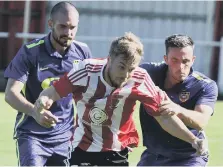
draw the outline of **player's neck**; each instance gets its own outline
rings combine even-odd
[[[169,89],[173,87],[174,86],[180,82],[176,80],[175,80],[169,72],[167,70],[167,74],[164,82],[164,87],[165,89]]]

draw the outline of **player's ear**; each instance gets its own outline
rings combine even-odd
[[[110,55],[108,55],[108,60],[112,62],[114,60],[114,56]]]
[[[196,56],[193,56],[192,61],[192,66],[195,60]]]
[[[111,59],[110,55],[107,56],[108,62],[112,61],[111,60]]]
[[[193,56],[192,62],[193,61],[194,62],[196,58],[196,56]]]
[[[53,26],[53,22],[52,19],[49,19],[48,21],[48,25],[51,30]]]
[[[164,60],[167,65],[168,63],[168,59],[167,55],[164,55]]]

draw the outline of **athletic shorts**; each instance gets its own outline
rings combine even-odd
[[[43,143],[37,140],[28,138],[20,138],[16,140],[17,149],[18,165],[21,166],[69,166],[69,163],[67,159],[68,157],[68,149],[70,142],[59,143],[49,144]]]
[[[176,159],[172,159],[165,157],[161,155],[156,155],[152,153],[151,153],[147,150],[145,150],[141,156],[141,158],[137,166],[189,166],[193,167],[202,166],[206,166],[208,161],[208,156],[188,157],[189,158]]]
[[[70,165],[85,166],[123,166],[127,166],[129,165],[128,158],[128,154],[129,150],[127,148],[123,150],[118,152],[114,151],[100,152],[87,152],[82,150],[78,147],[77,146],[71,154],[71,158],[69,160]]]

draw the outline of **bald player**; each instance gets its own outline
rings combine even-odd
[[[61,166],[68,165],[66,161],[68,154],[69,141],[73,133],[74,117],[72,101],[72,95],[68,94],[65,98],[59,100],[47,110],[40,113],[34,109],[34,104],[39,95],[42,90],[47,88],[62,75],[70,71],[73,65],[76,60],[81,60],[92,57],[90,51],[87,45],[83,43],[74,40],[77,31],[79,19],[79,14],[75,7],[71,3],[65,2],[59,2],[52,8],[50,17],[48,24],[51,31],[48,35],[40,39],[34,40],[27,44],[23,45],[8,66],[5,72],[5,76],[8,80],[5,95],[5,100],[10,106],[18,111],[15,124],[14,139],[16,138],[18,163],[19,166]]]

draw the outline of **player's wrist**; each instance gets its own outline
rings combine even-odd
[[[40,112],[37,106],[36,105],[36,104],[32,106],[30,110],[30,116],[32,116],[35,120],[37,118]]]
[[[200,139],[195,136],[192,138],[191,138],[190,142],[192,145],[196,145],[198,140]]]
[[[29,112],[31,117],[35,118],[36,114],[36,111],[35,106],[33,106],[30,111],[31,112]]]

